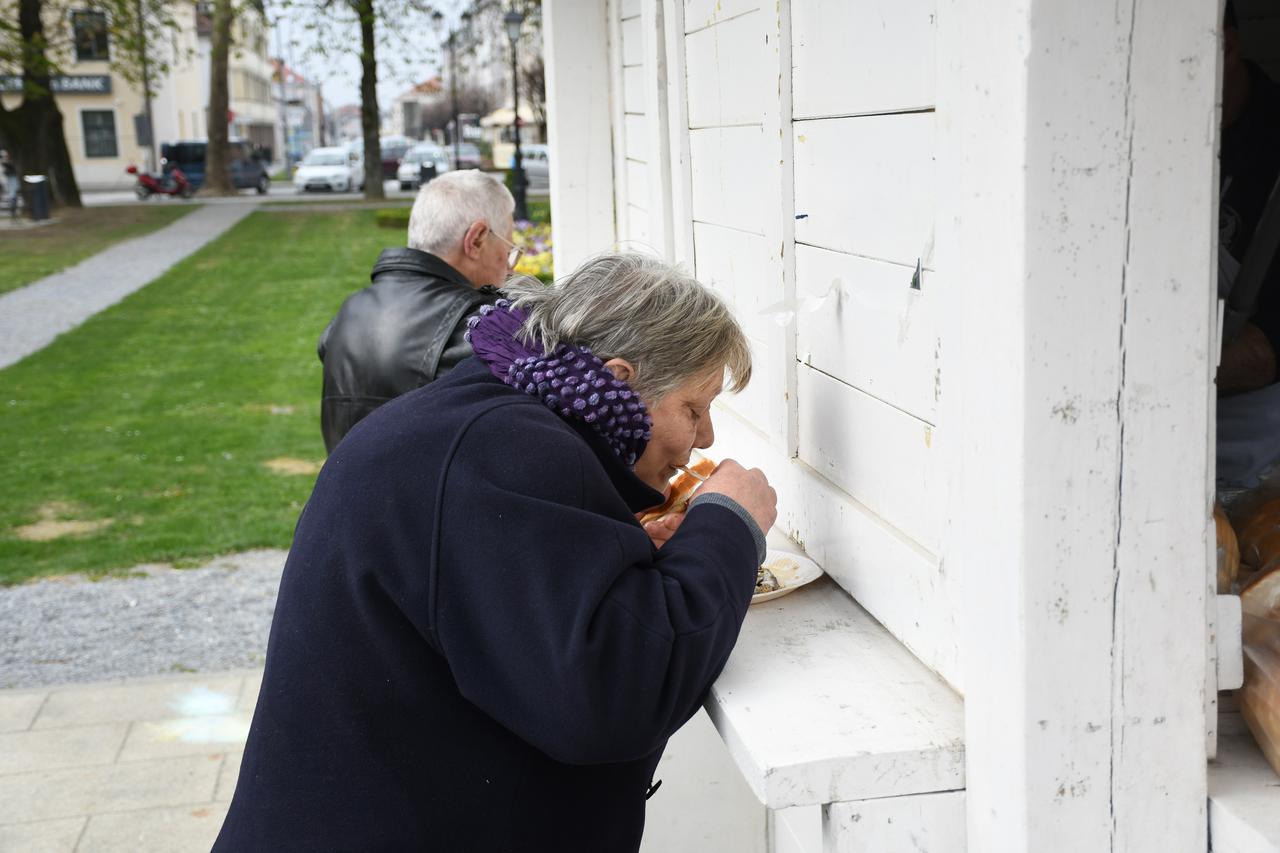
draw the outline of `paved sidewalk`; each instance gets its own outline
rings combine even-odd
[[[221,825],[239,772],[240,760],[262,674],[261,669],[0,692],[0,850],[48,853],[111,851],[126,853],[208,851]]]
[[[0,850],[28,853],[207,853],[221,826],[238,777],[241,757],[262,677],[261,668],[217,673],[158,677],[89,684],[0,691]],[[672,738],[656,773],[665,783],[648,805],[642,853],[703,853],[710,850],[765,853],[765,812],[736,769],[705,713],[700,713]],[[566,806],[567,819],[573,819],[573,806]]]
[[[174,265],[219,236],[254,210],[257,204],[207,205],[156,232],[115,245],[68,269],[6,294],[0,296],[0,368],[6,367],[45,347],[57,337],[154,280]]]

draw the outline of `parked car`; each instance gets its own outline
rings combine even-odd
[[[473,143],[461,142],[458,147],[458,163],[452,166],[457,169],[479,169],[482,165],[482,158],[479,148]],[[454,155],[454,145],[448,145],[444,147],[451,163]]]
[[[396,178],[400,162],[408,150],[416,144],[416,140],[401,136],[388,136],[380,139],[382,174],[384,180]]]
[[[271,183],[268,169],[270,155],[247,139],[233,139],[229,141],[230,151],[230,167],[233,186],[238,189],[255,188],[259,194],[267,194]],[[204,183],[207,140],[185,140],[161,145],[161,165],[163,173],[168,174],[175,168],[180,169],[193,187],[198,188]]]
[[[293,178],[293,184],[298,193],[314,190],[325,190],[341,192],[362,190],[364,185],[363,172],[363,162],[357,152],[346,147],[313,148],[296,168]]]
[[[549,190],[549,154],[547,144],[535,144],[521,145],[522,164],[527,180],[527,187],[532,190]],[[514,169],[514,153],[508,167]]]
[[[436,175],[449,170],[449,161],[442,148],[434,143],[419,143],[406,151],[399,165],[396,176],[401,190],[416,189],[420,183],[421,168],[424,163],[435,167]]]

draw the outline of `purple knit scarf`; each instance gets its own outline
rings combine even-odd
[[[625,381],[617,379],[587,347],[563,344],[547,355],[539,341],[527,346],[519,335],[528,316],[523,312],[512,308],[509,300],[501,299],[491,305],[482,306],[478,315],[468,320],[469,329],[465,336],[475,352],[488,366],[493,375],[509,386],[539,399],[549,408],[564,418],[582,421],[604,438],[620,461],[632,469],[651,436],[652,421],[645,405]]]

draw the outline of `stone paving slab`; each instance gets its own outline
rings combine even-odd
[[[120,752],[130,728],[130,723],[117,722],[39,731],[26,731],[0,734],[0,775],[71,767],[113,763]]]
[[[243,752],[235,752],[227,755],[223,765],[215,794],[215,801],[222,803],[230,803],[237,783],[241,767]]]
[[[256,706],[257,699],[261,688],[264,670],[260,669],[251,671],[245,675],[243,686],[237,707],[240,710],[252,713]]]
[[[128,851],[134,853],[202,853],[209,849],[221,825],[238,778],[243,748],[261,680],[261,670],[209,674],[186,674],[101,683],[0,691],[0,785],[0,851],[79,853],[86,851]]]
[[[198,803],[186,806],[91,816],[75,853],[138,853],[142,851],[208,851],[216,838],[227,811],[227,805]]]
[[[122,762],[207,753],[211,748],[224,749],[241,749],[246,740],[251,720],[251,712],[238,712],[234,714],[178,718],[156,721],[141,721],[133,723],[117,759]]]
[[[254,210],[255,204],[206,205],[158,231],[114,245],[72,267],[0,296],[0,368],[6,367],[45,347],[57,337],[154,280],[173,266],[223,233]]]
[[[72,685],[51,689],[47,700],[32,725],[33,729],[39,729],[107,722],[157,721],[178,717],[202,717],[227,714],[235,710],[244,680],[243,674],[197,676],[180,679],[140,679],[134,682],[91,685]]]
[[[38,690],[34,691],[13,691],[11,696],[8,692],[0,694],[0,732],[22,731],[28,729],[48,695],[48,691]]]
[[[71,853],[126,851],[133,853],[207,853],[219,830],[238,780],[247,728],[260,685],[262,669],[205,675],[187,674],[94,684],[0,691],[0,718],[19,731],[0,734],[0,851]],[[709,850],[764,853],[764,811],[742,780],[705,714],[700,713],[672,739],[658,772],[665,782],[659,796],[650,802],[642,853],[699,853]]]
[[[212,803],[224,754],[211,753],[195,756],[12,774],[0,776],[0,824],[97,814],[194,803]]]
[[[75,817],[10,825],[0,825],[0,850],[27,853],[73,853],[87,824],[88,817]]]

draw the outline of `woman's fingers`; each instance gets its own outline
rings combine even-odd
[[[671,513],[644,525],[644,529],[658,548],[672,537],[684,519],[685,513]]]

